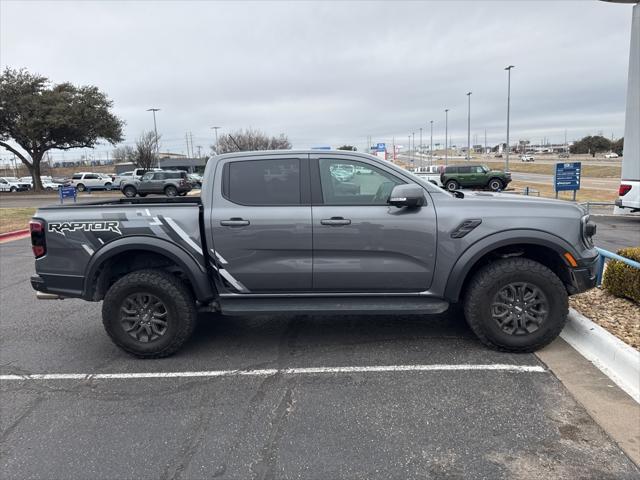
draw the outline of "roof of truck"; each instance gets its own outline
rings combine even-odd
[[[211,158],[216,160],[237,157],[252,157],[278,155],[303,155],[307,154],[321,156],[357,156],[370,159],[380,160],[380,158],[373,155],[357,151],[341,150],[325,150],[303,149],[299,149],[297,150],[273,150],[247,151],[235,152],[222,154],[211,157]]]

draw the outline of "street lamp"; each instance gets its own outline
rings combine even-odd
[[[424,128],[420,127],[419,143],[418,152],[420,156],[420,166],[422,166],[423,159],[422,154],[422,133],[423,129]]]
[[[433,163],[433,120],[431,120],[430,123],[430,167]]]
[[[449,109],[445,109],[445,165],[448,165],[448,113]]]
[[[151,109],[147,109],[147,111],[151,111],[153,113],[154,127],[155,137],[156,157],[157,165],[155,166],[159,167],[159,155],[158,136],[157,129],[156,116],[156,112],[161,110],[158,108],[149,108]]]
[[[408,143],[407,152],[409,159],[410,163],[412,162],[411,149],[411,135],[408,135]]]
[[[211,129],[213,129],[215,132],[215,152],[217,156],[219,154],[218,149],[219,145],[218,144],[218,129],[222,128],[219,126],[212,126]]]
[[[510,139],[510,83],[511,69],[515,67],[512,65],[510,65],[504,69],[508,71],[508,97],[507,120],[507,141],[506,150],[505,170],[508,171],[509,169]]]
[[[468,120],[467,151],[467,161],[471,160],[470,159],[470,100],[472,92],[470,91],[466,94],[468,97]]]
[[[415,163],[415,158],[416,154],[415,147],[415,132],[412,132],[412,157],[414,165]]]

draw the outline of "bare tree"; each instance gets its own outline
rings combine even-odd
[[[143,132],[136,142],[134,163],[135,163],[137,167],[148,170],[152,168],[156,165],[156,141],[158,140],[154,132]]]
[[[136,149],[130,146],[123,146],[115,148],[112,152],[112,156],[115,162],[118,163],[131,162],[135,162],[136,153]]]
[[[286,135],[282,134],[270,137],[262,131],[250,128],[242,130],[239,130],[226,135],[221,136],[218,141],[218,154],[241,151],[270,150],[276,150],[291,149],[291,144]],[[215,149],[214,145],[211,149]]]

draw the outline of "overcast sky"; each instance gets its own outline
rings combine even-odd
[[[186,152],[185,131],[193,133],[194,143],[207,149],[213,142],[212,125],[222,126],[222,132],[250,126],[273,134],[286,133],[295,147],[349,143],[364,147],[368,134],[375,141],[406,143],[409,134],[423,128],[427,139],[428,120],[434,120],[434,143],[444,143],[444,108],[449,108],[449,130],[454,144],[466,144],[467,91],[471,90],[472,135],[482,144],[486,127],[489,144],[506,139],[507,64],[512,64],[512,139],[527,138],[536,143],[544,137],[562,143],[566,128],[570,140],[588,134],[623,135],[631,13],[631,6],[599,2],[523,1],[432,1],[322,2],[120,1],[50,2],[0,0],[0,61],[2,66],[23,67],[49,77],[53,81],[97,85],[113,99],[115,113],[126,121],[126,143],[133,143],[142,130],[154,128],[149,107],[161,108],[157,118],[163,151]]]

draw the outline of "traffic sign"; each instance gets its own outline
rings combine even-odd
[[[376,149],[378,152],[382,152],[386,151],[386,144],[384,143],[377,143],[376,145]]]
[[[62,204],[65,198],[73,198],[75,204],[77,197],[77,193],[76,188],[72,186],[68,187],[65,187],[61,186],[60,188],[59,186],[59,191],[60,203]]]
[[[554,182],[556,192],[563,191],[575,191],[580,189],[581,166],[581,162],[571,162],[567,163],[557,163],[556,166]]]

